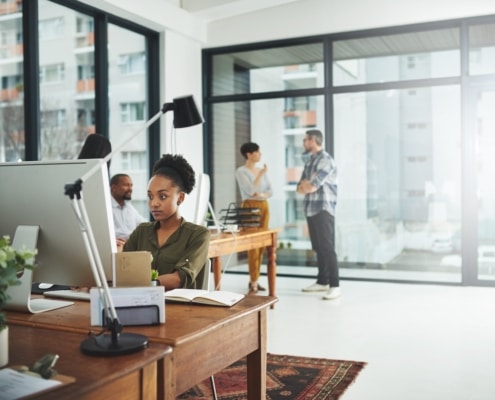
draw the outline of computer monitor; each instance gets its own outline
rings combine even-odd
[[[181,214],[187,221],[201,225],[205,225],[206,217],[208,210],[208,205],[210,193],[210,180],[209,175],[202,173],[196,174],[196,185],[189,195],[187,195],[186,199],[181,205]]]
[[[98,159],[87,160],[22,162],[16,163],[0,163],[0,180],[2,187],[0,194],[0,235],[9,235],[13,238],[19,225],[39,226],[37,245],[36,267],[32,275],[33,282],[48,282],[64,285],[89,287],[96,286],[83,238],[80,224],[73,209],[71,200],[65,193],[65,185],[76,181],[95,168],[95,173],[82,183],[82,196],[92,227],[105,274],[110,280],[112,276],[112,254],[117,252],[112,212],[107,164]]]

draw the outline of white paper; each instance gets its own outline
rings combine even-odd
[[[55,380],[39,378],[26,373],[22,373],[8,368],[0,369],[0,400],[13,400],[39,392],[61,384],[61,382]]]

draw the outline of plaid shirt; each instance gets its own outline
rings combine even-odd
[[[336,165],[331,155],[323,150],[313,154],[308,162],[306,163],[300,180],[307,179],[313,186],[317,187],[316,192],[305,194],[303,206],[306,217],[310,217],[315,215],[322,211],[326,211],[335,216],[336,203],[337,199],[337,170]]]

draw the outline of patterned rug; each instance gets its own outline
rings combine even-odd
[[[311,399],[324,400],[337,400],[355,379],[367,363],[350,361],[267,354],[267,400],[307,400]],[[220,400],[242,400],[247,399],[246,386],[246,364],[244,359],[233,364],[214,376],[216,387],[217,395]],[[209,379],[183,393],[177,399],[184,400],[208,400],[213,399]]]

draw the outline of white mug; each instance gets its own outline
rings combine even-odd
[[[228,224],[224,225],[224,230],[228,232],[237,232],[238,230],[238,225],[236,224]]]

